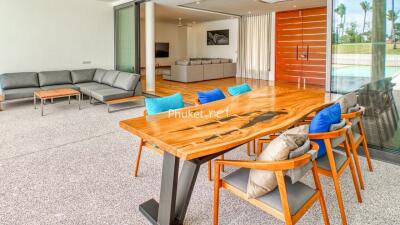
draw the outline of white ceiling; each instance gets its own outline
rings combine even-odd
[[[317,7],[322,6],[326,6],[326,0],[287,0],[280,2],[269,4],[271,3],[263,3],[258,0],[198,0],[200,1],[192,0],[179,0],[180,3],[184,2],[182,5],[186,7],[208,10],[219,12],[227,13],[237,15],[243,15],[263,13],[277,11],[285,11],[297,9]],[[164,2],[165,5],[168,2],[178,2],[178,0],[158,0]]]
[[[195,22],[195,23],[209,21],[225,19],[232,18],[229,16],[219,14],[211,13],[195,10],[187,9],[179,7],[157,3],[155,6],[155,11],[156,21],[169,22],[174,23],[178,23],[178,18],[182,18],[182,23],[185,24]],[[141,7],[141,18],[144,18],[145,11],[144,8],[144,4]]]

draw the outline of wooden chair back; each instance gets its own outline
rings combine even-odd
[[[214,164],[215,168],[214,169],[214,225],[218,224],[219,189],[222,188],[226,189],[252,204],[260,208],[264,211],[281,220],[286,222],[286,224],[295,224],[318,199],[320,202],[324,219],[325,225],[329,224],[326,208],[318,173],[317,170],[317,165],[311,154],[307,153],[294,159],[272,162],[253,161],[235,160],[216,160]],[[235,167],[262,170],[274,171],[277,177],[278,185],[282,207],[282,212],[275,209],[256,199],[249,199],[246,194],[231,185],[220,178],[220,166],[225,165]],[[301,167],[311,162],[312,160],[312,170],[316,189],[315,193],[293,216],[290,210],[285,180],[285,171]],[[318,145],[312,141],[311,145],[313,151],[318,151]]]

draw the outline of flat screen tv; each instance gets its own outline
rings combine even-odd
[[[155,57],[158,58],[168,58],[169,56],[169,43],[156,43],[155,46]]]

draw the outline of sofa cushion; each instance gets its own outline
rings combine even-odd
[[[221,59],[211,59],[211,63],[214,64],[220,64],[221,63]]]
[[[69,71],[64,71],[66,70],[62,71],[52,71],[40,72],[38,78],[39,76],[39,82],[41,87],[44,86],[57,85],[66,84],[70,84],[72,83],[71,72]]]
[[[94,81],[98,83],[102,83],[103,78],[105,74],[107,71],[103,69],[97,69],[94,75],[93,80]]]
[[[0,76],[0,85],[1,89],[6,90],[11,89],[24,88],[39,87],[39,84],[38,77],[37,73],[31,72],[26,72],[22,73],[10,73],[4,74]]]
[[[182,96],[180,93],[176,93],[176,94],[169,96],[157,98],[147,98],[145,99],[145,103],[147,111],[148,114],[151,115],[171,110],[183,108],[184,104]]]
[[[186,65],[186,66],[190,64],[190,61],[188,60],[177,60],[176,63],[176,65]]]
[[[58,85],[44,86],[40,88],[43,90],[47,90],[62,89],[66,89],[66,88],[75,90],[79,91],[80,89],[79,87],[71,84],[66,84],[62,85]]]
[[[332,124],[336,124],[340,122],[341,118],[341,108],[339,103],[337,103],[324,109],[317,113],[316,115],[310,123],[309,132],[312,133],[328,132],[329,131]],[[323,157],[326,153],[326,147],[324,143],[324,140],[314,140],[319,146],[318,157]]]
[[[5,100],[11,100],[24,98],[28,98],[33,97],[33,93],[36,91],[40,91],[41,89],[37,87],[35,88],[24,88],[12,89],[4,90],[3,93]]]
[[[128,96],[133,96],[133,91],[128,91],[122,90],[118,88],[109,88],[105,89],[95,90],[91,91],[91,96],[96,99],[102,102],[104,102],[116,99],[130,97]]]
[[[220,63],[230,63],[230,59],[225,59],[221,58],[220,61]]]
[[[109,86],[104,84],[100,84],[96,83],[97,84],[86,86],[82,86],[80,87],[80,91],[84,94],[88,96],[91,96],[91,92],[95,90],[98,90],[112,88]]]
[[[201,104],[205,104],[211,102],[217,101],[218,100],[225,99],[225,95],[223,93],[219,88],[216,88],[210,91],[204,92],[198,92],[198,99]]]
[[[232,95],[233,96],[235,96],[249,92],[252,90],[248,84],[247,83],[243,83],[243,84],[231,87],[228,88],[228,93]]]
[[[128,91],[133,91],[138,84],[140,77],[140,75],[129,73],[124,72],[120,72],[117,77],[113,85],[111,86],[118,88]]]
[[[106,72],[103,78],[101,83],[106,84],[110,86],[112,86],[114,83],[117,77],[120,72],[118,71],[112,70],[110,70]]]
[[[73,84],[79,83],[92,82],[93,80],[94,75],[96,71],[95,69],[85,69],[83,70],[72,70],[71,73],[72,80]]]
[[[96,82],[85,82],[87,83],[82,83],[74,84],[74,86],[76,86],[80,88],[82,87],[86,87],[89,86],[98,85],[98,83]]]
[[[201,65],[202,61],[203,60],[191,60],[190,63],[190,65]]]
[[[206,64],[210,64],[213,62],[210,60],[202,60],[201,64],[204,64],[202,65]]]

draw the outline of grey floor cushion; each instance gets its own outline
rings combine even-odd
[[[111,88],[110,86],[103,84],[95,84],[93,85],[80,87],[80,91],[84,94],[90,96],[91,96],[91,92],[95,90],[106,89]]]
[[[4,90],[3,93],[5,97],[5,100],[11,100],[25,98],[33,97],[33,93],[36,91],[40,91],[42,89],[38,88],[21,88],[17,89],[14,89]]]
[[[298,211],[316,191],[312,188],[301,182],[297,182],[293,185],[289,177],[285,177],[285,181],[288,198],[290,210],[292,215],[295,215]],[[247,182],[249,178],[249,169],[241,168],[223,178],[223,180],[246,194]],[[279,189],[277,188],[269,193],[257,198],[259,200],[265,204],[270,206],[283,213]]]
[[[336,151],[333,151],[334,158],[337,171],[343,166],[347,158],[345,154],[344,156],[344,153],[339,153],[338,150],[334,150]],[[328,170],[330,171],[331,169],[328,157],[327,155],[317,159],[317,166],[323,169]]]
[[[91,91],[91,96],[96,99],[102,102],[104,102],[115,99],[123,98],[131,96],[133,96],[133,91],[127,91],[116,88],[111,88],[107,89],[95,90]]]
[[[62,89],[63,89],[67,88],[77,90],[79,91],[80,88],[71,84],[65,84],[63,85],[57,85],[47,86],[41,87],[41,89],[46,90]]]

